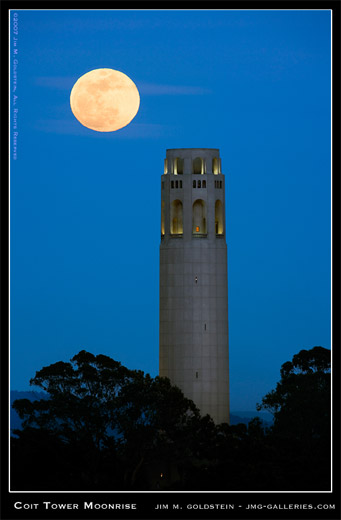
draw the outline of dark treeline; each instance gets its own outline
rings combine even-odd
[[[273,412],[274,422],[272,427],[264,428],[260,420],[255,418],[247,425],[215,425],[209,416],[202,417],[192,401],[186,399],[180,389],[171,385],[167,378],[152,378],[140,371],[132,371],[107,356],[101,355],[95,356],[83,350],[69,362],[59,362],[39,370],[30,382],[48,394],[48,398],[34,401],[26,399],[16,400],[13,405],[22,420],[22,430],[16,430],[11,440],[11,489],[24,491],[45,490],[66,491],[89,490],[185,490],[274,491],[293,490],[322,491],[330,489],[330,350],[315,346],[312,350],[302,350],[281,368],[281,378],[275,389],[264,397],[257,409]]]

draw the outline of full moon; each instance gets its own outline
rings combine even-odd
[[[140,98],[138,90],[135,84],[128,76],[121,72],[111,69],[104,68],[92,70],[80,77],[73,86],[70,97],[71,110],[78,121],[84,126],[93,130],[101,132],[110,132],[115,131],[128,125],[138,112],[140,102]]]

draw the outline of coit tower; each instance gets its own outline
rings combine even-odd
[[[221,161],[218,149],[167,149],[163,175],[161,179],[161,233],[160,256],[160,316],[159,375],[170,378],[171,383],[181,388],[186,397],[192,399],[199,409],[202,415],[209,414],[217,424],[229,421],[229,371],[228,346],[227,254],[225,212],[225,179],[221,171]]]

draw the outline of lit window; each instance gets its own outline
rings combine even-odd
[[[220,173],[219,170],[219,165],[218,158],[214,157],[212,161],[212,168],[213,174],[217,174]]]
[[[183,174],[184,166],[184,160],[181,158],[175,158],[174,163],[174,174],[178,174],[179,175]]]
[[[170,231],[171,235],[182,235],[183,233],[183,211],[182,202],[179,200],[174,200],[171,205],[170,226]]]
[[[207,234],[206,227],[206,206],[204,200],[199,199],[194,202],[193,206],[192,215],[192,233],[200,237]]]
[[[203,168],[203,159],[199,157],[196,157],[193,161],[192,167],[193,169],[193,174],[202,174],[204,173]]]
[[[223,205],[221,201],[220,200],[216,200],[215,207],[215,229],[216,235],[223,235],[224,231],[224,227],[223,225],[224,221],[223,214]]]

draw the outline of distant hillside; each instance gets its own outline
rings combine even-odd
[[[234,425],[242,423],[247,425],[253,418],[257,417],[261,420],[264,427],[270,427],[273,423],[273,418],[271,414],[266,412],[238,411],[234,411],[230,413],[230,425]]]
[[[47,393],[39,391],[18,391],[14,390],[10,392],[10,398],[11,404],[17,399],[28,399],[32,401],[42,399],[47,397],[48,395]]]
[[[17,413],[12,407],[13,402],[18,399],[27,399],[31,401],[44,399],[49,395],[43,392],[27,391],[14,391],[16,390],[10,392],[10,402],[11,406],[10,413],[10,427],[12,432],[15,429],[20,429],[22,422]]]
[[[47,398],[49,395],[43,392],[25,391],[15,391],[15,390],[10,393],[11,410],[10,412],[11,430],[12,431],[15,429],[20,429],[22,422],[17,413],[12,407],[13,402],[18,399],[28,399],[32,401]],[[230,424],[234,425],[242,423],[248,425],[249,421],[255,417],[259,417],[262,422],[264,427],[270,427],[272,424],[272,415],[268,413],[263,413],[248,411],[235,411],[230,413]]]

